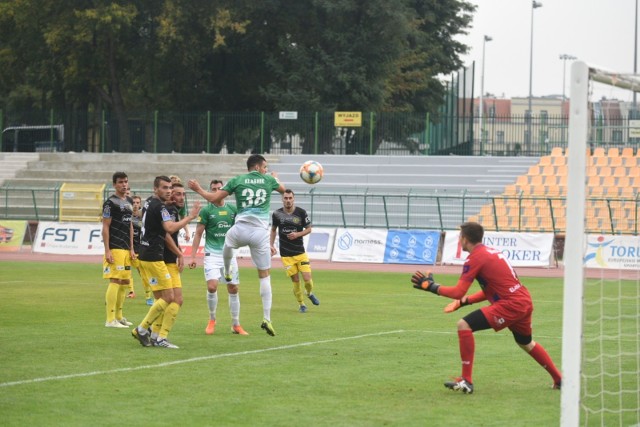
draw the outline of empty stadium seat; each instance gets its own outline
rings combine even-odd
[[[632,157],[633,155],[633,147],[625,147],[622,149],[621,156],[624,157]]]
[[[551,151],[551,156],[556,157],[558,157],[563,156],[563,151],[562,147],[553,147]]]

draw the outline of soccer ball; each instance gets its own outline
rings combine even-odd
[[[310,160],[305,162],[300,169],[300,176],[303,181],[309,184],[313,184],[317,183],[322,179],[323,175],[323,168],[321,164],[315,161]]]

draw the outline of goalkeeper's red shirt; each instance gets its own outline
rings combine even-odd
[[[517,275],[505,257],[500,251],[488,247],[483,244],[477,244],[464,263],[462,273],[456,286],[439,288],[439,294],[450,298],[459,299],[464,296],[474,280],[477,280],[488,301],[492,303],[501,300],[521,301],[526,300],[531,301],[530,293],[519,280]]]

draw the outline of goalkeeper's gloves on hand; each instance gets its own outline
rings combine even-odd
[[[431,292],[438,295],[438,289],[441,285],[436,284],[434,280],[431,272],[426,272],[426,275],[419,271],[417,271],[412,275],[411,280],[414,288]]]
[[[468,301],[468,297],[464,296],[459,300],[455,300],[447,305],[444,309],[444,313],[449,313],[453,312],[457,310],[463,306],[470,305],[472,304]]]

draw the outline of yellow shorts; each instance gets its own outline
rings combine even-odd
[[[140,262],[138,258],[137,257],[138,254],[136,254],[136,259],[132,259],[131,262],[131,266],[135,268],[139,269],[140,265]]]
[[[281,257],[282,262],[285,268],[286,273],[288,277],[295,276],[298,272],[305,273],[310,273],[311,271],[310,262],[307,253],[302,254],[290,257]]]
[[[181,288],[182,286],[181,281],[181,277],[177,264],[173,263],[168,263],[170,264],[166,264],[168,270],[171,276],[172,286],[172,288]]]
[[[157,291],[174,288],[173,287],[172,277],[164,261],[140,261],[140,272],[143,282],[150,286],[153,291]]]
[[[119,249],[112,249],[111,252],[114,259],[114,263],[108,263],[103,255],[103,278],[108,279],[129,280],[132,278],[131,271],[131,258],[129,250]]]

